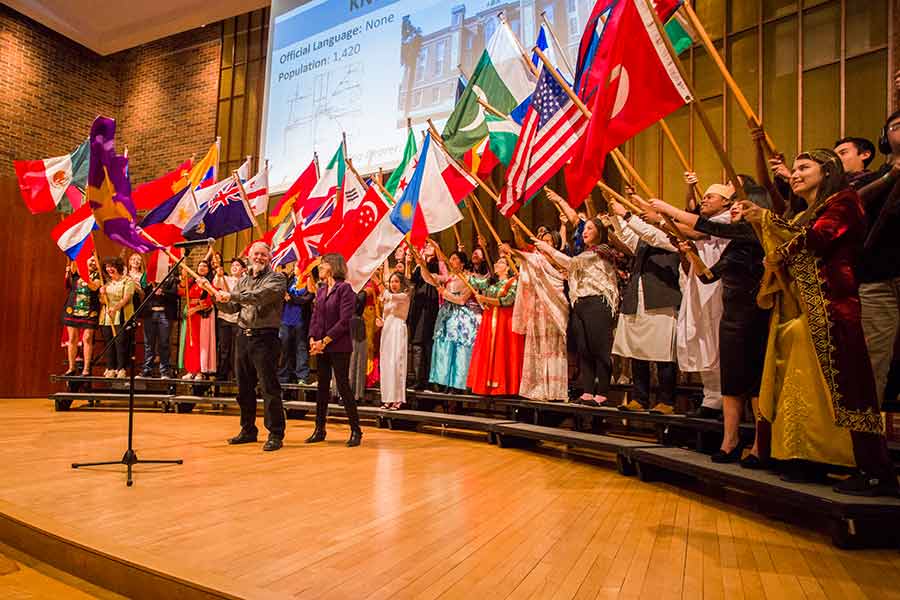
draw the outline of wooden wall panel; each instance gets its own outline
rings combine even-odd
[[[21,199],[15,177],[0,177],[0,260],[4,267],[6,279],[0,299],[0,330],[2,337],[0,354],[0,398],[41,396],[51,392],[48,374],[64,372],[65,351],[60,347],[61,331],[61,312],[66,296],[64,280],[66,259],[51,240],[50,232],[59,220],[55,213],[31,215]]]

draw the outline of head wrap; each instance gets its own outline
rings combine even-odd
[[[728,200],[734,195],[735,191],[733,186],[729,184],[728,185],[722,184],[711,184],[707,189],[704,195],[709,194],[716,194]]]

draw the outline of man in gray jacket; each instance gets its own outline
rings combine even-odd
[[[229,440],[229,445],[257,442],[256,411],[257,406],[256,387],[259,382],[264,400],[264,423],[269,433],[263,451],[273,451],[282,448],[285,429],[285,421],[281,396],[281,388],[277,375],[277,366],[280,349],[278,334],[281,318],[283,298],[286,290],[286,280],[283,274],[275,272],[270,266],[270,249],[265,243],[257,242],[249,249],[250,272],[239,281],[231,292],[220,291],[215,295],[220,311],[238,313],[236,349],[236,365],[238,388],[237,400],[241,411],[241,432]]]

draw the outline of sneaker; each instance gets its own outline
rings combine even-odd
[[[881,496],[897,496],[898,492],[897,480],[895,476],[891,481],[883,479],[860,472],[860,473],[842,481],[834,485],[833,489],[836,493],[855,496],[864,496],[868,497]]]
[[[111,369],[106,369],[103,374],[104,379],[105,378],[111,378],[115,375],[115,371]]]
[[[195,379],[194,378],[194,376],[192,373],[188,372],[181,377],[181,379],[186,381]]]
[[[630,400],[629,402],[618,406],[619,410],[631,412],[643,412],[647,410],[641,403],[635,400]]]
[[[670,405],[663,403],[658,403],[651,408],[649,412],[654,414],[671,415],[674,413],[674,408]]]
[[[119,369],[119,370],[115,372],[115,377],[119,379],[126,379],[128,376],[127,371],[124,369]]]

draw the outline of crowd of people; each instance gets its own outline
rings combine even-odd
[[[900,198],[900,114],[889,116],[876,144],[857,136],[838,140],[833,148],[803,151],[790,163],[764,152],[765,131],[751,131],[758,150],[756,176],[738,175],[736,184],[713,184],[695,200],[696,174],[685,172],[686,207],[640,196],[626,184],[624,198],[607,197],[606,208],[593,216],[574,210],[565,199],[547,192],[560,214],[560,223],[538,228],[534,238],[513,225],[514,239],[491,246],[481,237],[469,255],[461,244],[448,255],[431,241],[420,250],[404,243],[358,294],[344,281],[346,267],[337,255],[326,255],[311,272],[286,272],[278,331],[278,381],[263,386],[269,396],[278,382],[309,382],[311,362],[318,373],[320,403],[336,391],[345,404],[352,428],[351,445],[358,445],[362,436],[355,407],[367,387],[379,386],[384,409],[402,408],[408,388],[608,405],[611,383],[631,380],[631,388],[620,410],[673,414],[679,373],[703,384],[692,416],[723,419],[723,444],[710,459],[751,469],[770,469],[775,458],[784,478],[796,481],[823,480],[838,467],[856,469],[856,475],[835,484],[836,491],[853,494],[895,494],[898,486],[887,452],[881,410],[900,319]],[[77,345],[84,347],[84,374],[89,374],[97,327],[108,340],[147,294],[154,294],[142,315],[144,346],[143,376],[175,376],[168,342],[172,325],[180,319],[177,365],[184,379],[241,379],[240,326],[222,298],[248,282],[245,261],[237,257],[227,266],[212,249],[196,268],[200,281],[186,275],[154,293],[139,255],[92,262],[87,280],[70,269],[64,318],[69,340],[69,375],[76,372]],[[125,377],[133,340],[124,335],[107,354],[105,377]],[[738,429],[748,405],[757,428],[752,448],[744,449]],[[319,410],[311,443],[325,439],[325,410]],[[888,158],[876,171],[868,170],[879,152]]]

